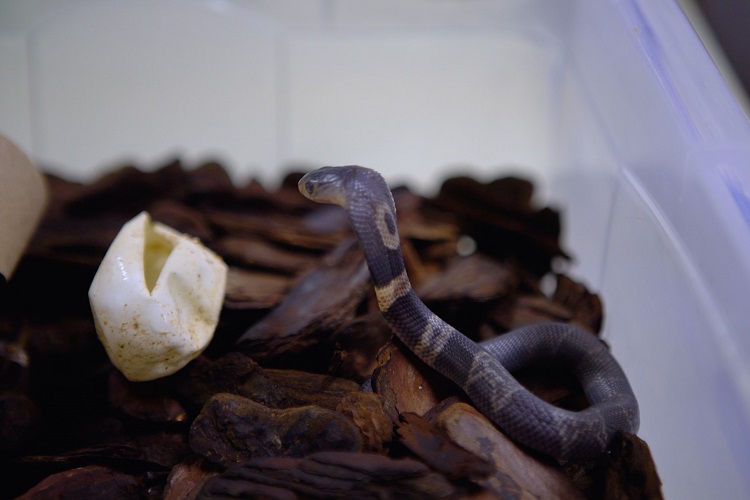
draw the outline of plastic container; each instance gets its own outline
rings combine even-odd
[[[750,494],[750,234],[750,126],[679,7],[671,2],[646,0],[473,1],[447,0],[341,0],[250,2],[226,0],[97,1],[68,0],[55,2],[0,2],[0,129],[48,169],[71,178],[88,179],[125,160],[153,166],[176,153],[190,163],[210,156],[223,159],[239,182],[252,175],[270,182],[279,178],[281,166],[301,161],[311,165],[357,163],[377,168],[393,183],[407,182],[419,191],[431,191],[448,172],[464,171],[487,178],[508,172],[507,164],[538,181],[547,200],[565,209],[565,244],[577,258],[573,271],[604,296],[607,310],[606,336],[628,373],[642,406],[642,436],[651,446],[668,498],[747,498]]]

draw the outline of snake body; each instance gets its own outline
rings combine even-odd
[[[306,174],[299,182],[300,193],[313,201],[340,205],[348,211],[351,224],[362,246],[374,285],[379,307],[394,332],[404,344],[428,365],[460,386],[478,409],[514,440],[528,447],[556,458],[577,460],[594,457],[605,452],[617,431],[636,433],[639,423],[638,405],[624,372],[603,343],[592,335],[572,325],[551,323],[520,328],[478,345],[432,313],[418,297],[408,279],[401,251],[396,221],[396,210],[391,193],[384,179],[376,171],[356,166],[342,167],[325,167]],[[578,412],[561,409],[538,398],[521,385],[510,373],[540,358],[560,360],[569,365],[582,386],[590,406]]]

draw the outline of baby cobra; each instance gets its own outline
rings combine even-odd
[[[407,276],[400,247],[395,207],[391,193],[384,179],[376,171],[357,166],[325,167],[307,174],[299,181],[300,193],[316,202],[340,205],[348,211],[351,224],[363,248],[374,285],[380,310],[395,333],[405,345],[427,364],[462,388],[477,408],[514,440],[532,449],[557,458],[577,460],[594,457],[605,452],[617,431],[636,433],[639,423],[638,404],[624,372],[600,340],[573,325],[552,323],[521,328],[480,344],[475,343],[432,313],[416,295]],[[581,383],[590,406],[579,412],[565,410],[543,401],[523,387],[510,373],[538,359],[549,358],[566,363]]]

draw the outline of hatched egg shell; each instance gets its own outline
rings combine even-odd
[[[143,381],[152,380],[172,374],[200,355],[212,339],[223,303],[227,276],[227,266],[220,257],[193,238],[152,220],[147,212],[143,212],[122,227],[104,257],[89,289],[89,299],[98,335],[112,363],[131,381]]]

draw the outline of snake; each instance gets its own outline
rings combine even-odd
[[[359,166],[321,167],[307,173],[299,180],[298,187],[303,196],[318,203],[339,205],[348,212],[349,221],[364,252],[380,311],[394,333],[406,347],[430,367],[458,385],[477,409],[514,441],[532,450],[561,460],[578,461],[594,458],[606,453],[617,432],[637,434],[640,419],[638,403],[624,371],[612,355],[607,345],[596,336],[571,323],[539,323],[515,329],[480,343],[475,342],[438,317],[419,298],[408,278],[401,248],[393,196],[384,178],[374,170]],[[544,401],[519,383],[512,373],[532,363],[553,360],[569,369],[579,382],[589,405],[580,411],[568,410]]]

